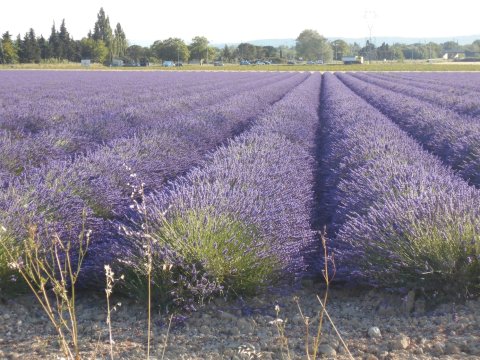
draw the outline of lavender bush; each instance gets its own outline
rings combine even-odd
[[[307,80],[277,103],[263,116],[258,119],[252,129],[214,152],[203,164],[146,199],[147,215],[144,223],[148,224],[149,234],[161,248],[166,247],[178,254],[189,263],[199,263],[202,269],[228,289],[237,292],[254,291],[280,273],[284,279],[302,274],[307,265],[306,260],[315,245],[309,219],[312,204],[313,160],[310,154],[314,139],[312,135],[318,123],[317,111],[320,75],[311,75]],[[155,266],[161,270],[166,261],[160,255]]]
[[[327,74],[324,78],[324,87],[321,112],[329,139],[324,165],[332,170],[328,182],[335,212],[333,219],[336,236],[332,242],[337,260],[338,274],[345,277],[360,277],[369,282],[386,285],[416,285],[428,288],[444,284],[458,288],[476,286],[480,273],[480,193],[455,175],[383,115],[349,90],[335,76]]]
[[[480,122],[473,121],[469,118],[464,118],[454,112],[416,99],[412,97],[381,88],[358,79],[348,74],[338,74],[337,76],[349,87],[398,124],[412,136],[456,171],[465,179],[476,186],[480,186]]]

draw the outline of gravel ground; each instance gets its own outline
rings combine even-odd
[[[480,300],[470,300],[459,305],[451,302],[435,305],[411,292],[404,296],[382,290],[336,286],[330,289],[327,310],[354,359],[480,359]],[[243,300],[227,301],[217,298],[171,328],[167,338],[168,318],[154,313],[154,333],[151,352],[152,358],[161,359],[166,341],[164,359],[306,359],[306,326],[299,312],[296,296],[304,314],[310,318],[310,334],[316,333],[318,322],[316,315],[320,307],[316,295],[323,295],[324,286],[310,281],[304,281],[301,287],[293,291],[272,291],[259,296]],[[15,299],[8,299],[0,303],[0,359],[58,359],[62,358],[53,328],[32,296],[25,295]],[[137,359],[146,357],[146,309],[144,305],[123,299],[122,304],[112,315],[115,359]],[[106,300],[98,294],[80,294],[77,303],[80,339],[83,358],[109,359],[109,340],[106,322]],[[348,354],[331,325],[327,320],[319,349],[323,357],[335,359],[349,359]],[[288,342],[289,358],[286,349],[282,350],[282,340],[274,323],[283,324]],[[275,308],[277,304],[280,311],[277,321]]]

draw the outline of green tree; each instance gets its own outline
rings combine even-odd
[[[243,43],[239,44],[237,49],[238,51],[238,56],[240,59],[247,60],[254,60],[256,57],[256,47],[253,45],[249,43]]]
[[[192,39],[191,43],[188,47],[190,54],[190,58],[198,60],[202,63],[206,62],[210,62],[211,59],[217,58],[217,49],[209,45],[209,42],[207,38],[202,36],[197,36]],[[222,56],[220,53],[218,56]]]
[[[94,62],[101,63],[105,62],[109,54],[109,52],[103,41],[100,40],[98,41],[93,40],[93,38],[83,38],[80,42],[79,47],[80,57],[83,59],[89,59]]]
[[[109,61],[111,61],[113,57],[113,34],[112,29],[110,25],[109,17],[105,13],[103,7],[101,7],[97,16],[97,20],[94,26],[94,30],[92,35],[92,39],[98,42],[102,40],[108,51]]]
[[[455,51],[462,47],[460,47],[457,42],[453,41],[448,41],[446,42],[441,44],[442,50],[445,51]]]
[[[21,39],[19,44],[21,49],[20,54],[20,62],[27,63],[39,63],[41,59],[40,54],[41,56],[41,51],[36,37],[33,28],[30,28],[29,32],[24,35],[23,42]]]
[[[351,55],[350,52],[350,47],[346,41],[339,39],[331,42],[331,46],[333,49],[333,59],[339,61],[341,60],[343,56],[346,56]]]
[[[265,58],[274,58],[278,56],[278,52],[277,48],[276,48],[272,46],[263,46],[263,53]]]
[[[438,58],[442,56],[442,50],[440,45],[434,42],[430,42],[426,44],[426,45],[428,49],[429,59]],[[480,41],[479,44],[480,46]]]
[[[2,36],[0,50],[1,51],[0,60],[2,63],[11,64],[18,63],[19,59],[18,54],[11,37],[10,33],[7,30]]]
[[[192,43],[188,46],[190,54],[190,58],[193,59],[199,60],[201,62],[206,59],[207,55],[207,51],[209,44],[209,42],[207,38],[202,36],[197,36],[192,39]]]
[[[51,33],[49,38],[48,41],[48,51],[47,58],[58,58],[59,56],[59,44],[58,33],[55,26],[55,22],[54,22],[51,29]]]
[[[468,46],[469,50],[475,52],[480,52],[480,40],[477,40],[473,41],[471,45]]]
[[[122,57],[126,55],[126,51],[128,47],[128,42],[125,33],[120,24],[118,22],[114,31],[113,46],[113,55]]]
[[[361,50],[361,46],[356,42],[353,43],[355,44],[351,44],[350,47],[350,54],[348,55],[359,55]]]
[[[40,49],[40,58],[43,60],[45,60],[49,58],[49,54],[48,43],[46,39],[45,39],[42,34],[38,40],[38,44]]]
[[[18,34],[14,43],[14,46],[18,55],[18,61],[21,62],[25,62],[23,61],[24,57],[24,49],[23,42],[20,36],[20,34]]]
[[[109,46],[111,43],[113,35],[108,16],[107,17],[104,10],[102,6],[97,15],[97,20],[94,25],[94,31],[92,35],[93,40],[99,41],[100,40],[104,41],[105,45]]]
[[[65,21],[65,19],[63,19],[58,34],[58,52],[57,57],[60,59],[67,59],[71,58],[71,48],[70,43],[71,41],[70,36],[66,28]]]
[[[297,56],[301,57],[307,60],[315,60],[319,59],[325,62],[330,61],[333,57],[333,52],[331,47],[326,38],[321,35],[316,31],[307,29],[307,30],[302,31],[296,40],[296,46]]]
[[[222,60],[225,61],[231,61],[232,59],[232,52],[226,43],[221,53]]]
[[[126,50],[126,55],[136,63],[139,63],[142,58],[145,58],[145,48],[142,47],[138,45],[131,45],[133,46],[129,46]]]
[[[365,47],[362,48],[359,53],[362,56],[368,61],[376,60],[377,58],[377,54],[375,45],[368,40],[367,39]]]
[[[186,62],[189,58],[189,50],[187,46],[184,41],[178,38],[170,38],[163,41],[155,41],[153,45],[152,44],[152,49],[158,59],[164,60],[175,61],[182,61]]]
[[[404,52],[402,50],[402,46],[399,45],[399,44],[395,44],[391,46],[391,50],[393,53],[394,59],[399,61],[402,62],[405,60]]]
[[[381,46],[380,46],[376,49],[377,57],[380,60],[393,60],[393,52],[389,44],[383,42]]]

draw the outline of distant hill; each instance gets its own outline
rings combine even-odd
[[[406,44],[423,43],[427,42],[443,43],[449,41],[458,41],[458,45],[466,45],[471,43],[476,40],[480,40],[480,34],[478,35],[450,37],[415,38],[411,37],[372,37],[372,41],[377,45],[380,45],[384,42],[388,44],[401,43]],[[264,39],[245,41],[243,41],[258,46],[271,46],[278,47],[282,45],[290,47],[295,45],[296,41],[292,38],[288,39]],[[330,36],[326,38],[331,41],[341,39],[351,44],[356,43],[360,45],[364,45],[368,37],[350,38]],[[213,44],[214,47],[222,48],[226,45],[231,46],[236,46],[240,43],[221,43]]]
[[[450,41],[456,41],[460,45],[466,45],[471,43],[476,40],[480,40],[480,34],[478,35],[463,36],[451,37],[433,37],[429,38],[399,37],[372,37],[372,42],[377,45],[380,45],[384,42],[391,45],[395,43],[411,44],[418,43],[426,43],[430,42],[439,43],[444,43]],[[348,43],[352,43],[356,42],[360,45],[364,45],[368,37],[354,38],[332,37],[328,37],[329,41],[330,40],[342,39]]]
[[[296,42],[295,39],[259,39],[261,40],[256,40],[242,41],[245,43],[249,43],[256,46],[274,46],[272,47],[286,46],[290,47],[295,45]],[[234,43],[235,42],[227,43],[216,43],[211,45],[218,48],[222,48],[226,45],[231,46],[237,46],[241,43],[238,42]]]

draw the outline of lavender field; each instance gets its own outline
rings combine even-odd
[[[254,292],[260,287],[310,276],[320,276],[326,260],[318,232],[326,226],[329,267],[336,269],[336,279],[392,287],[416,287],[478,290],[480,282],[480,76],[476,74],[378,73],[294,73],[80,72],[0,71],[0,240],[10,249],[20,249],[29,236],[48,250],[54,236],[71,245],[74,263],[78,257],[79,234],[91,229],[91,239],[79,277],[80,288],[102,288],[105,264],[126,275],[123,291],[138,294],[146,281],[145,259],[151,256],[155,291],[168,294],[166,301],[187,307],[221,291]],[[9,255],[3,246],[0,250],[0,288],[13,287]]]

